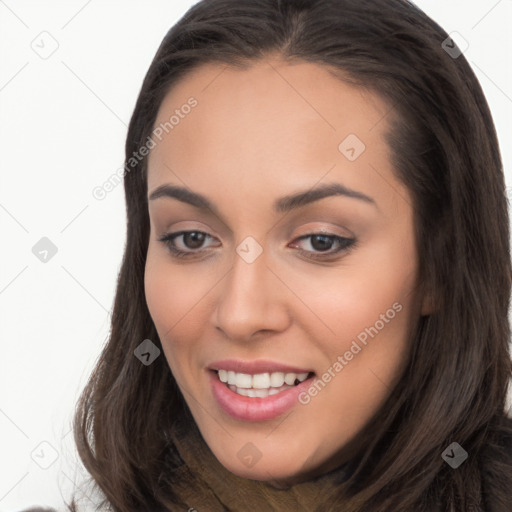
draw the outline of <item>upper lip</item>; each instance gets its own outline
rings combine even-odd
[[[290,365],[274,361],[266,360],[247,361],[231,359],[226,359],[209,364],[209,369],[216,370],[222,369],[224,370],[233,371],[237,373],[254,374],[279,372],[286,373],[309,373],[313,370],[290,366]]]

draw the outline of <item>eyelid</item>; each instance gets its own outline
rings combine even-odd
[[[338,243],[339,246],[337,250],[317,251],[304,250],[299,248],[298,250],[299,254],[304,255],[310,260],[325,261],[341,259],[345,255],[346,255],[358,246],[358,240],[354,237],[347,237],[327,232],[313,232],[294,238],[292,243],[296,245],[296,241],[298,241],[310,239],[315,236],[324,236],[328,238],[334,239],[334,244]]]
[[[309,235],[317,235],[334,236],[344,238],[355,238],[354,234],[345,227],[343,233],[339,227],[333,227],[331,228],[323,226],[308,226],[305,228],[301,228],[300,232],[296,235],[292,235],[294,239]]]
[[[310,260],[322,261],[337,260],[343,257],[343,254],[348,254],[352,250],[358,246],[358,241],[355,237],[351,238],[328,232],[325,228],[324,229],[306,233],[293,239],[291,243],[297,245],[297,242],[303,240],[317,236],[324,236],[331,239],[340,246],[337,250],[317,251],[306,250],[298,248],[297,252]],[[173,257],[185,259],[190,259],[199,257],[203,253],[208,252],[207,248],[192,249],[184,250],[175,247],[174,240],[186,234],[195,233],[205,234],[205,238],[217,238],[201,230],[189,229],[166,233],[157,239],[165,244]]]
[[[217,238],[204,231],[197,229],[185,229],[177,231],[164,233],[158,240],[163,242],[169,244],[169,242],[173,241],[183,235],[191,233],[199,233],[205,235],[205,238],[213,239]],[[192,254],[197,254],[207,249],[201,248],[196,250],[190,249],[181,252],[186,252]]]

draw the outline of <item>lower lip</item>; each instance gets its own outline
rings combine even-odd
[[[288,410],[298,402],[298,395],[309,387],[314,376],[309,378],[297,385],[281,392],[264,398],[258,397],[253,398],[239,395],[228,388],[225,383],[221,382],[218,377],[217,372],[209,370],[209,376],[213,394],[222,410],[227,414],[236,419],[246,421],[261,421],[273,419],[279,416]]]

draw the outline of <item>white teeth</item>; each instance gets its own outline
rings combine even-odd
[[[236,376],[234,384],[235,384],[237,388],[251,388],[252,386],[252,376],[249,374],[240,373],[236,373]]]
[[[241,395],[253,398],[256,397],[255,392],[257,390],[252,389],[236,388],[236,393]]]
[[[296,381],[303,382],[308,377],[309,373],[287,373],[279,372],[255,374],[254,375],[219,369],[218,372],[219,381],[238,388],[258,390],[273,390],[270,388],[277,388],[281,387],[285,384],[289,386],[294,386]]]
[[[287,373],[285,376],[285,383],[289,385],[294,385],[295,380],[297,379],[301,382],[305,380],[307,378],[308,374],[309,373],[294,374],[296,373]]]
[[[270,386],[273,387],[279,387],[283,385],[284,383],[285,378],[285,374],[281,372],[275,372],[270,375]]]
[[[293,385],[295,381],[296,375],[297,374],[291,373],[286,373],[285,376],[285,383],[289,385]]]
[[[277,394],[283,390],[271,389],[255,389],[249,388],[251,389],[241,388],[235,388],[235,392],[240,395],[249,397],[254,398],[256,397],[261,398],[265,398],[271,395]],[[289,389],[288,387],[285,389]]]
[[[264,373],[262,374],[257,374],[252,377],[252,387],[256,389],[268,389],[270,386],[270,377],[269,373]]]

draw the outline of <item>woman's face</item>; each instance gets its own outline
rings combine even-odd
[[[324,67],[306,62],[292,65],[271,59],[241,71],[211,63],[198,68],[170,91],[159,109],[148,166],[148,193],[151,230],[145,277],[147,303],[161,341],[168,364],[204,438],[218,460],[230,471],[245,478],[268,481],[276,485],[295,483],[335,467],[349,458],[350,443],[390,394],[404,366],[411,331],[420,314],[428,314],[415,289],[418,265],[414,236],[412,200],[407,190],[393,175],[389,149],[383,138],[389,107],[378,98],[335,79]],[[183,252],[182,257],[174,255],[172,248]]]

